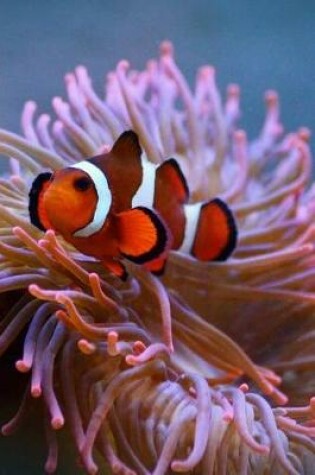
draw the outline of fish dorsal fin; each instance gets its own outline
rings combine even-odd
[[[225,202],[218,198],[216,198],[208,202],[204,203],[201,207],[197,230],[192,250],[192,254],[198,259],[206,261],[223,261],[227,259],[233,251],[236,245],[237,239],[237,229],[235,220],[231,211]]]
[[[132,206],[132,199],[141,184],[142,178],[142,168],[141,155],[142,151],[139,142],[137,134],[130,130],[121,134],[114,144],[110,152],[99,155],[88,160],[99,168],[105,175],[108,181],[110,189],[112,193],[113,202],[113,206],[116,212],[131,208]]]
[[[142,153],[142,150],[139,141],[138,135],[134,131],[129,130],[122,133],[118,138],[114,144],[110,153],[114,154],[116,159],[120,159],[125,161],[129,159],[135,159],[140,162],[140,158]]]
[[[45,192],[49,186],[49,182],[53,173],[47,172],[38,175],[34,181],[33,181],[31,189],[29,193],[29,213],[32,224],[44,232],[48,229],[52,229],[52,226],[49,220],[44,207],[43,199]]]
[[[163,182],[167,182],[176,195],[177,198],[180,203],[187,203],[189,198],[189,189],[186,180],[180,167],[178,163],[174,158],[170,158],[160,165],[157,170],[157,178],[162,180]]]
[[[119,248],[122,256],[138,264],[142,264],[158,257],[170,248],[170,236],[167,228],[160,217],[153,211],[144,207],[138,207],[122,212],[116,215],[118,230],[118,234]]]

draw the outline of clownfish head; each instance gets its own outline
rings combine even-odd
[[[111,195],[106,178],[102,171],[94,165],[87,161],[76,163],[75,166],[59,170],[52,174],[44,173],[38,176],[33,183],[30,193],[29,211],[32,223],[43,230],[52,228],[65,237],[88,237],[101,229],[105,222],[111,205]]]
[[[95,187],[90,177],[82,171],[69,168],[56,172],[51,178],[50,183],[43,197],[43,205],[49,221],[54,229],[63,235],[70,234],[75,234],[79,229],[83,228],[90,222],[93,217],[97,201],[97,196]]]

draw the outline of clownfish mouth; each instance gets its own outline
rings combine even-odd
[[[44,231],[52,227],[45,212],[43,201],[43,197],[49,186],[53,176],[53,174],[49,172],[45,172],[38,175],[32,184],[29,194],[29,212],[31,223],[39,229]]]

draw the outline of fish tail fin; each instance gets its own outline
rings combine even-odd
[[[237,241],[237,228],[234,216],[226,203],[218,198],[216,198],[207,202],[194,204],[185,206],[186,223],[184,240],[179,251],[188,252],[199,260],[206,261],[225,261],[231,254],[235,248]]]

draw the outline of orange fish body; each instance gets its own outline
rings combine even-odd
[[[162,272],[170,248],[190,253],[200,260],[225,260],[233,250],[236,243],[236,225],[229,209],[221,200],[216,199],[206,203],[188,204],[189,192],[185,179],[175,159],[169,159],[158,167],[143,158],[137,135],[130,130],[120,136],[110,152],[81,162],[54,173],[42,173],[34,180],[30,193],[29,209],[31,222],[41,230],[52,229],[59,233],[78,250],[99,260],[113,272],[123,278],[127,275],[120,259],[125,258],[137,263],[156,273]]]

